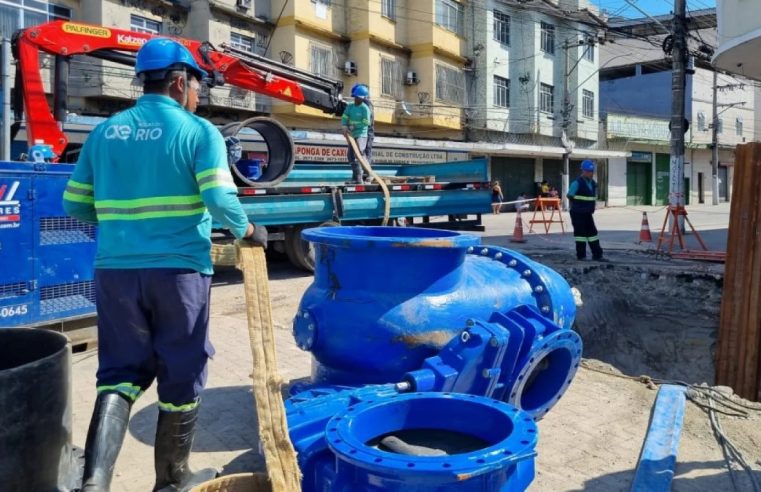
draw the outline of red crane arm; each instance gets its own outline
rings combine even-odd
[[[16,77],[22,84],[15,89],[21,92],[26,113],[28,142],[31,146],[37,138],[52,146],[55,153],[59,156],[66,147],[67,139],[60,127],[65,115],[66,78],[68,74],[68,58],[75,55],[88,55],[134,66],[134,55],[146,41],[157,36],[119,29],[68,21],[55,21],[17,31],[13,41],[14,55],[18,62],[17,70],[21,73]],[[329,113],[340,114],[345,106],[341,99],[342,83],[259,56],[229,48],[220,51],[203,42],[179,38],[174,38],[188,48],[200,66],[215,76],[212,85],[226,83],[295,104],[306,104]],[[55,114],[48,105],[40,70],[40,52],[56,55]],[[67,67],[59,71],[59,64]]]

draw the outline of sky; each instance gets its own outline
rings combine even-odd
[[[632,7],[625,0],[591,0],[597,6],[608,11],[609,15],[618,15],[633,18],[644,17],[638,10]],[[633,2],[643,10],[653,15],[669,14],[673,9],[674,0],[633,0]],[[688,9],[695,9],[695,10],[715,7],[717,0],[687,0]]]

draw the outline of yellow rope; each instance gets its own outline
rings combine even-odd
[[[356,141],[352,136],[347,134],[345,137],[347,141],[352,148],[356,157],[366,172],[376,180],[382,189],[384,196],[384,215],[382,223],[383,227],[387,225],[390,217],[390,210],[391,202],[390,193],[386,183],[372,168],[359,150]]]
[[[243,273],[248,325],[253,361],[253,387],[259,427],[259,438],[263,448],[268,472],[273,492],[297,492],[301,490],[300,483],[301,476],[293,446],[289,438],[285,409],[281,394],[282,381],[278,375],[275,354],[275,346],[266,261],[263,248],[244,242],[238,242],[238,267]]]

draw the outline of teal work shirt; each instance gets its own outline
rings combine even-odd
[[[364,103],[359,105],[352,103],[347,106],[343,114],[341,121],[342,126],[349,129],[353,138],[367,137],[368,133],[368,128],[370,124],[371,112],[368,106]]]
[[[237,197],[237,189],[230,173],[224,139],[216,127],[209,122],[192,114],[171,98],[162,95],[151,94],[140,97],[135,106],[115,115],[96,127],[86,140],[64,194],[63,205],[69,215],[85,222],[97,224],[99,228],[95,268],[186,268],[207,274],[213,273],[210,255],[212,217],[239,239],[245,234],[249,222]]]

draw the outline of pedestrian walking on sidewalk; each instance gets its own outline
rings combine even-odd
[[[497,179],[492,184],[492,200],[491,198],[493,214],[497,215],[500,213],[504,197],[500,183]]]
[[[69,215],[99,227],[95,265],[95,285],[98,331],[97,397],[87,437],[82,492],[108,491],[134,402],[157,378],[159,412],[154,450],[156,479],[154,491],[184,491],[217,475],[216,469],[193,473],[188,465],[199,408],[201,392],[207,380],[207,360],[215,353],[208,336],[211,273],[210,242],[212,218],[238,237],[266,246],[267,229],[250,224],[241,206],[229,168],[225,141],[216,127],[194,115],[201,81],[206,75],[183,45],[171,39],[158,38],[147,41],[137,54],[135,72],[145,91],[134,106],[113,116],[95,128],[86,141],[65,191],[63,205]]]
[[[607,261],[603,256],[603,251],[599,242],[598,233],[593,217],[597,196],[597,184],[593,178],[595,166],[591,160],[584,160],[581,164],[581,175],[570,186],[567,196],[570,200],[570,213],[576,247],[576,258],[583,261],[586,257],[587,243],[595,261]]]

